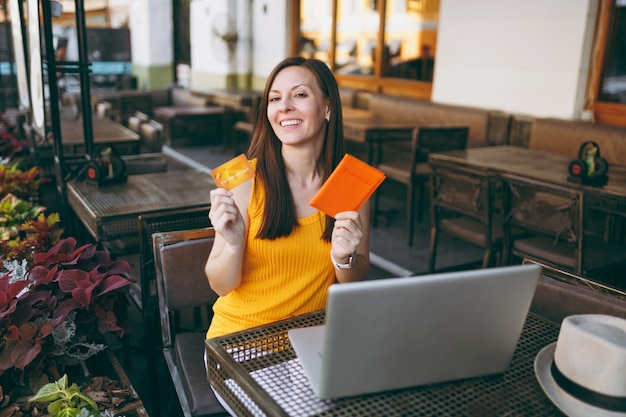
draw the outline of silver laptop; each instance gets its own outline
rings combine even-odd
[[[325,325],[290,330],[287,334],[316,395],[321,398],[335,398],[416,386],[504,372],[510,364],[527,315],[541,269],[539,265],[533,264],[350,283],[335,284],[330,287]]]

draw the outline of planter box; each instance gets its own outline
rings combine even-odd
[[[149,417],[142,401],[132,385],[129,379],[115,355],[109,347],[99,354],[87,360],[87,368],[92,376],[106,376],[114,380],[119,381],[122,387],[130,391],[134,400],[128,402],[119,408],[110,409],[108,416],[143,417]]]
[[[118,407],[111,406],[102,413],[107,417],[149,417],[142,401],[135,390],[121,365],[109,347],[102,352],[92,357],[87,360],[84,367],[80,365],[66,366],[65,371],[68,375],[69,384],[75,383],[83,388],[84,383],[89,384],[93,382],[92,378],[105,377],[115,382],[115,386],[118,386],[127,393],[123,397],[127,398],[125,402]],[[0,416],[9,416],[7,417],[19,416],[28,417],[32,415],[30,406],[24,407],[31,396],[24,393],[15,393],[15,401],[5,405],[5,407],[0,407]],[[83,389],[84,394],[88,393]]]

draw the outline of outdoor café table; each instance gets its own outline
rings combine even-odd
[[[221,106],[165,106],[163,107],[156,107],[153,112],[155,120],[163,124],[165,135],[165,143],[171,145],[176,138],[173,137],[174,125],[184,126],[190,129],[194,126],[198,128],[202,127],[207,128],[211,123],[215,123],[220,129],[219,135],[215,135],[222,141],[226,141],[228,135],[230,118],[227,114],[231,111]],[[207,141],[214,139],[206,137]]]
[[[412,131],[415,126],[404,122],[383,117],[367,110],[346,107],[342,107],[343,116],[344,136],[346,140],[365,145],[366,151],[366,162],[371,164],[374,163],[374,148],[386,140],[410,140]]]
[[[602,186],[583,185],[575,182],[568,181],[568,166],[573,159],[563,155],[513,146],[489,146],[491,147],[469,148],[465,150],[436,153],[429,154],[429,164],[434,165],[451,164],[483,170],[496,176],[502,174],[513,174],[548,183],[584,191],[586,206],[609,213],[626,216],[626,165],[609,165],[608,176],[608,182]]]
[[[140,136],[136,133],[117,122],[107,119],[93,118],[92,123],[94,145],[109,144],[114,146],[119,155],[125,155],[138,154],[140,151]],[[60,121],[62,142],[64,149],[64,154],[77,154],[85,152],[83,124],[82,118],[62,118]]]
[[[204,90],[194,90],[194,93],[204,95],[210,98],[214,104],[230,108],[234,110],[256,110],[256,108],[261,99],[263,91],[247,88],[229,87],[227,88],[219,88]]]
[[[528,316],[510,367],[505,373],[386,392],[329,400],[319,400],[312,390],[290,343],[287,333],[289,329],[325,324],[325,312],[319,311],[205,341],[208,364],[207,378],[222,398],[226,400],[237,415],[294,416],[429,416],[433,415],[452,416],[556,416],[561,415],[545,395],[536,379],[534,371],[534,359],[540,350],[557,339],[559,327],[532,314]],[[397,355],[404,355],[402,347],[397,345]]]
[[[99,187],[87,181],[68,181],[67,186],[67,197],[68,203],[92,237],[98,242],[138,235],[138,216],[153,213],[165,212],[178,209],[200,207],[210,205],[209,191],[216,187],[210,173],[198,170],[186,170],[147,174],[130,175],[126,182]]]

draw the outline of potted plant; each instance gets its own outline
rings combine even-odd
[[[10,193],[0,199],[0,239],[7,240],[14,238],[18,236],[18,228],[26,221],[34,219],[44,211],[44,207],[35,205],[28,201],[18,198],[14,195]]]
[[[47,251],[59,241],[65,229],[58,227],[60,220],[59,213],[51,213],[49,216],[44,213],[39,213],[36,218],[26,220],[16,228],[18,233],[10,234],[16,230],[12,225],[8,230],[3,232],[2,227],[0,227],[0,234],[9,238],[0,238],[0,262],[4,262],[6,271],[13,271],[17,265],[22,265],[27,266],[28,261],[32,261],[34,253]],[[26,271],[18,276],[22,278]],[[14,279],[19,278],[14,275]],[[0,265],[0,272],[2,268]]]
[[[107,252],[97,249],[95,245],[89,244],[78,247],[75,239],[71,237],[61,240],[46,252],[34,252],[32,263],[23,279],[13,279],[11,272],[0,276],[0,388],[5,391],[27,386],[33,394],[52,380],[59,380],[67,364],[83,360],[105,349],[102,336],[108,332],[121,336],[125,330],[125,324],[118,320],[115,308],[125,301],[122,291],[132,282],[129,278],[130,266],[126,261],[111,261]]]
[[[23,140],[17,138],[14,132],[16,128],[8,122],[2,113],[0,113],[0,160],[10,160],[17,156],[21,156],[28,153],[28,148],[26,144]]]
[[[38,199],[39,195],[39,187],[50,179],[40,176],[40,171],[38,167],[32,167],[26,170],[21,169],[20,163],[16,162],[10,162],[12,163],[0,164],[0,197],[4,197],[8,194],[12,194],[18,198],[26,200]]]

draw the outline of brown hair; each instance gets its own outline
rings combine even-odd
[[[345,153],[345,144],[343,134],[341,103],[337,83],[331,71],[325,63],[316,59],[307,59],[295,56],[284,59],[273,69],[267,80],[259,108],[255,127],[248,152],[248,158],[257,158],[256,177],[255,186],[264,186],[266,196],[262,224],[257,237],[263,239],[273,239],[289,235],[298,225],[293,198],[287,180],[285,165],[281,155],[281,142],[275,134],[267,117],[269,91],[278,73],[289,66],[299,66],[307,68],[313,73],[323,94],[329,99],[330,119],[326,125],[326,132],[322,149],[317,162],[317,167],[324,183]],[[334,221],[332,217],[326,215],[326,223],[322,238],[326,241],[330,242]]]

